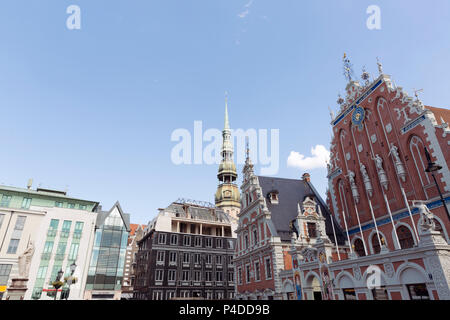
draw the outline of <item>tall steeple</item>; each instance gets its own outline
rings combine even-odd
[[[225,107],[225,113],[224,130],[222,131],[223,141],[221,152],[222,160],[220,164],[217,177],[219,181],[219,185],[215,195],[215,205],[228,213],[233,219],[237,220],[237,215],[240,210],[240,195],[238,187],[235,182],[237,178],[237,172],[236,167],[233,161],[233,155],[234,151],[231,139],[231,132],[229,124],[228,111],[228,100],[226,96]]]

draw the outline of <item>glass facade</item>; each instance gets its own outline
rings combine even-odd
[[[122,285],[125,258],[128,236],[128,231],[120,215],[117,211],[113,211],[105,220],[102,226],[96,230],[93,250],[86,285],[86,290],[120,290]]]
[[[40,258],[41,258],[31,299],[41,299],[43,288],[53,289],[52,282],[56,279],[58,271],[60,271],[65,264],[65,272],[64,277],[70,276],[70,265],[76,261],[78,256],[78,251],[84,223],[79,221],[75,221],[75,227],[71,238],[71,232],[72,221],[68,220],[64,220],[59,231],[59,237],[57,240],[58,228],[61,222],[57,219],[51,219],[48,230],[46,241]],[[47,292],[47,296],[52,297],[54,296],[54,292]],[[66,290],[66,284],[62,289]],[[67,245],[70,241],[70,246]]]

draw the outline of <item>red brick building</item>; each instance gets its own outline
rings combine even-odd
[[[303,299],[325,298],[340,299],[450,299],[450,249],[449,242],[450,222],[432,175],[426,171],[429,162],[426,156],[425,146],[431,156],[431,160],[443,168],[435,172],[437,183],[449,208],[450,196],[450,129],[450,110],[425,106],[417,97],[410,97],[401,87],[394,85],[389,76],[384,73],[379,63],[379,78],[370,83],[368,73],[363,73],[364,85],[350,78],[346,87],[347,97],[339,99],[340,109],[336,116],[332,115],[333,136],[330,149],[331,155],[328,170],[329,187],[327,203],[348,244],[340,247],[340,256],[336,247],[321,248],[305,246],[299,250],[298,241],[292,251],[296,272],[301,283]],[[376,278],[378,282],[375,287],[367,284]]]
[[[264,300],[297,299],[294,281],[294,277],[291,254],[292,230],[291,223],[308,208],[304,206],[312,203],[312,211],[324,212],[327,218],[326,229],[322,230],[322,234],[333,234],[330,222],[331,215],[328,210],[325,203],[319,196],[309,180],[309,175],[305,174],[303,179],[288,179],[258,176],[254,174],[252,165],[247,153],[247,159],[243,170],[244,176],[241,188],[241,210],[238,215],[239,221],[237,235],[236,255],[234,259],[237,289],[236,298],[244,300]],[[317,233],[315,229],[310,231],[312,238],[316,238]],[[314,225],[320,217],[313,217]],[[341,245],[344,241],[344,237],[340,236]]]

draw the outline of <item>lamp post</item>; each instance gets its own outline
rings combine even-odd
[[[56,280],[52,284],[55,289],[55,295],[54,300],[56,300],[58,290],[62,285],[60,280],[64,273],[62,269],[59,271],[58,271]]]
[[[74,261],[70,266],[70,271],[71,273],[69,278],[67,282],[68,284],[68,289],[65,295],[65,298],[67,301],[70,294],[70,287],[72,284],[73,279],[73,275],[77,266]]]
[[[450,222],[450,215],[444,199],[439,186],[435,177],[435,172],[441,170],[442,166],[439,165],[434,162],[432,162],[431,157],[426,147],[424,147],[426,157],[428,162],[427,167],[425,170],[426,172],[431,173],[437,188],[440,198],[442,202],[448,218]]]

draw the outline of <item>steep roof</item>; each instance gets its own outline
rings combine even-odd
[[[266,198],[270,192],[278,191],[278,204],[273,204],[267,201],[267,206],[271,214],[271,218],[282,241],[289,241],[291,240],[289,223],[298,216],[298,204],[302,204],[306,196],[312,197],[320,206],[322,213],[326,220],[326,232],[332,242],[334,242],[334,237],[331,222],[331,214],[326,205],[311,183],[302,180],[270,177],[258,176],[259,181],[263,194]],[[339,245],[345,242],[345,237],[334,219],[335,228]]]
[[[135,224],[131,224],[130,222],[130,229],[129,236],[133,236],[135,233],[139,226],[141,226],[142,229],[145,229],[146,225]]]
[[[436,120],[439,123],[437,124],[441,124],[441,117],[443,118],[445,122],[450,123],[450,109],[438,108],[437,107],[425,106],[426,109],[428,109],[434,113]]]
[[[116,202],[109,211],[99,211],[97,217],[96,221],[96,225],[97,227],[101,227],[104,223],[107,217],[111,214],[115,207],[117,207],[120,215],[121,216],[127,230],[128,231],[130,231],[130,214],[125,213],[123,212],[119,202],[117,200]]]

